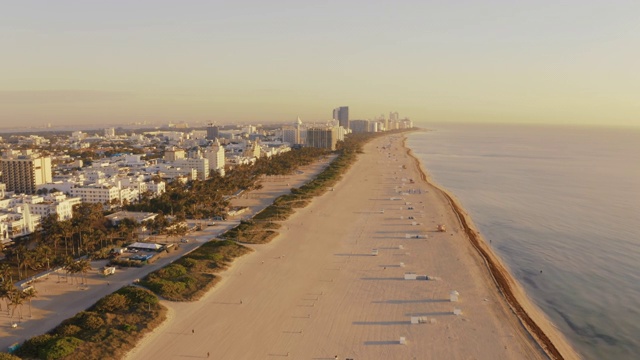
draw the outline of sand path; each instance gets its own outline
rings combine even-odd
[[[206,358],[209,351],[212,359],[275,359],[287,356],[294,359],[333,359],[336,354],[342,359],[499,359],[538,359],[546,357],[524,330],[499,294],[482,260],[470,245],[444,195],[420,179],[420,172],[402,146],[402,137],[392,136],[374,140],[365,147],[365,152],[336,188],[319,197],[284,223],[280,236],[270,244],[255,246],[255,252],[237,260],[216,287],[197,303],[163,303],[171,309],[171,317],[129,354],[128,359],[155,359]],[[435,281],[402,279],[406,271],[438,277]],[[427,318],[426,324],[410,324],[411,315]],[[448,301],[451,290],[461,293],[457,303]],[[438,223],[448,224],[447,233],[434,232]],[[462,315],[453,315],[454,306],[462,310]],[[373,248],[378,249],[378,256],[370,255]],[[405,337],[407,344],[399,344],[400,337]],[[429,238],[415,238],[425,234]]]

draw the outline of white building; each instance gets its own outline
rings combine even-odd
[[[162,194],[166,192],[166,184],[164,181],[154,182],[156,181],[151,181],[145,184],[147,184],[147,191],[151,192],[152,193],[154,197]]]
[[[214,170],[218,172],[224,177],[224,168],[226,159],[225,158],[225,149],[221,145],[217,138],[213,145],[209,148],[205,150],[205,156],[208,160],[209,164],[209,169]]]
[[[5,213],[0,213],[0,222],[6,225],[0,227],[0,231],[5,230],[8,238],[14,238],[30,234],[35,230],[40,223],[41,217],[38,215],[31,214],[29,208],[30,204],[24,204],[23,206],[16,208],[17,212]]]
[[[78,197],[67,198],[63,193],[54,193],[45,196],[42,202],[28,205],[32,214],[38,215],[43,218],[53,214],[57,214],[60,221],[72,219],[73,215],[73,206],[80,204],[82,198]]]
[[[165,149],[164,156],[164,160],[170,162],[185,158],[185,150],[173,147],[166,150]]]
[[[107,185],[102,186],[76,186],[72,188],[70,192],[72,197],[81,197],[82,202],[93,203],[100,203],[105,205],[109,205],[117,201],[120,205],[121,201],[120,195],[121,189],[115,186]]]
[[[174,166],[186,169],[193,169],[197,171],[197,178],[200,180],[205,180],[208,178],[209,170],[209,160],[205,158],[198,159],[179,159],[172,162]]]
[[[23,150],[20,155],[15,156],[15,152],[11,151],[5,153],[2,159],[0,159],[0,173],[2,173],[2,182],[6,184],[7,190],[22,193],[32,194],[36,192],[37,186],[52,181],[52,176],[51,157],[43,157],[28,150]]]

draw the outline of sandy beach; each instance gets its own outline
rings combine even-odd
[[[336,187],[318,198],[284,222],[279,236],[271,244],[252,246],[256,251],[235,261],[232,267],[222,274],[223,280],[197,303],[162,303],[170,309],[168,320],[146,338],[128,355],[128,359],[172,359],[193,357],[219,359],[275,359],[285,357],[296,359],[378,359],[498,359],[545,359],[547,355],[524,327],[498,290],[484,260],[470,242],[447,196],[427,182],[413,158],[408,155],[401,136],[378,138],[366,145],[364,153]],[[513,289],[526,304],[527,311],[566,359],[578,358],[564,338],[514,283]],[[420,280],[405,280],[405,273],[415,273]],[[452,290],[460,294],[457,302],[449,301]],[[447,232],[436,232],[438,223],[447,225]],[[421,323],[411,324],[412,317]]]

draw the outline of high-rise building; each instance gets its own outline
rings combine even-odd
[[[209,148],[205,150],[205,156],[209,162],[209,169],[217,171],[220,175],[224,176],[224,168],[226,159],[225,158],[225,150],[223,146],[221,146],[220,142],[216,139],[213,145]]]
[[[207,132],[206,139],[209,140],[214,140],[217,138],[219,138],[219,127],[212,124],[209,124],[208,128],[207,126]]]
[[[35,194],[38,186],[52,181],[52,176],[51,157],[43,157],[37,154],[31,154],[30,151],[23,151],[22,155],[15,156],[12,154],[8,154],[0,160],[0,171],[2,174],[2,182],[6,184],[7,191],[13,191],[17,193]]]
[[[336,149],[336,146],[338,135],[337,133],[338,129],[334,127],[328,128],[311,128],[307,129],[307,146],[312,147],[320,148],[324,148],[332,150],[332,151]]]
[[[349,129],[349,110],[348,106],[343,106],[341,107],[335,108],[333,111],[333,119],[338,121],[340,126],[344,127],[345,129]]]
[[[362,133],[371,132],[370,120],[354,120],[350,122],[352,132],[355,133]]]
[[[283,127],[282,132],[283,130],[283,141],[293,145],[298,144],[303,144],[305,135],[303,131],[302,120],[298,117],[296,122],[291,126]]]

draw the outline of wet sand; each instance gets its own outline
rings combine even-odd
[[[522,324],[498,289],[486,261],[467,236],[473,227],[469,220],[461,221],[462,209],[451,206],[451,198],[428,183],[415,160],[406,152],[401,135],[376,139],[365,146],[365,152],[334,189],[319,197],[284,222],[279,237],[269,244],[252,246],[256,251],[237,260],[231,268],[222,274],[223,280],[197,303],[162,303],[170,308],[169,318],[130,353],[128,359],[169,359],[188,357],[220,359],[268,359],[286,357],[297,359],[333,359],[336,354],[341,358],[368,359],[474,359],[545,359],[547,355]],[[553,325],[529,302],[509,274],[505,272],[520,303],[527,303],[527,312],[565,358],[578,358]],[[436,280],[403,280],[406,272],[429,276]],[[450,292],[455,290],[460,294],[457,302],[450,302]],[[447,232],[436,232],[437,224],[446,224]],[[424,323],[411,324],[411,317],[420,318]],[[378,256],[372,256],[372,249],[378,249]],[[462,312],[454,316],[455,307]]]

